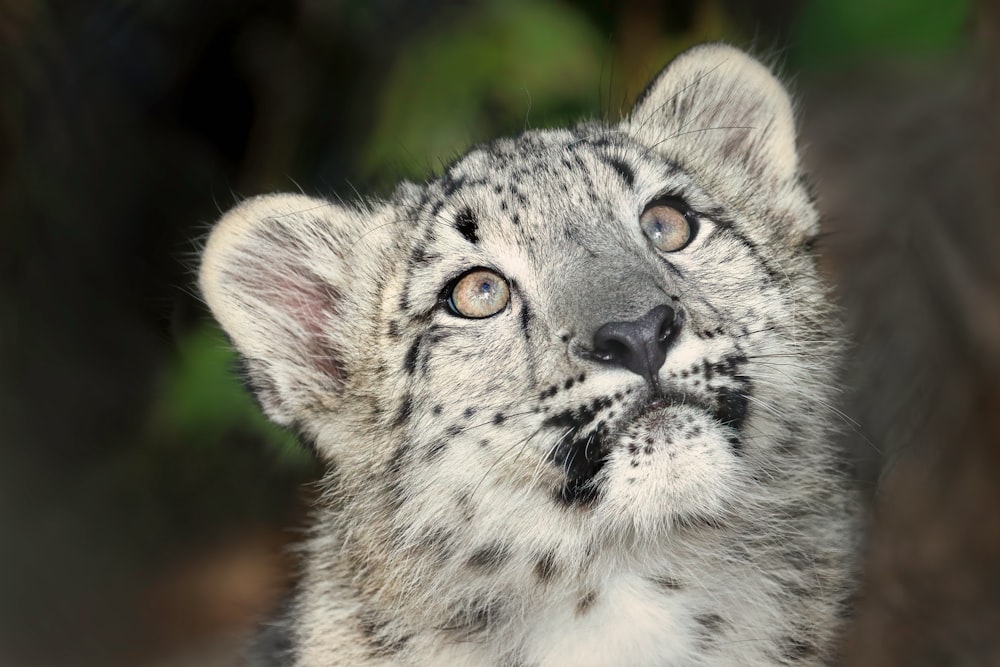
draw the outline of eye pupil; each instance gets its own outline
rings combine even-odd
[[[509,301],[509,288],[505,279],[497,273],[487,269],[474,269],[459,278],[453,287],[448,299],[449,309],[455,314],[466,318],[479,319],[495,315],[504,309]]]

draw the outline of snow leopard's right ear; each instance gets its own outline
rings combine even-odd
[[[350,287],[359,267],[356,245],[364,230],[378,224],[376,212],[360,212],[332,202],[299,195],[269,195],[246,200],[223,216],[211,233],[202,256],[199,279],[201,292],[211,311],[246,362],[247,377],[266,414],[278,424],[291,425],[312,412],[335,408],[345,383],[350,351],[352,314],[356,308]]]

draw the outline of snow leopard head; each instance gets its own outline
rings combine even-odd
[[[376,543],[400,562],[409,553],[445,568],[451,554],[466,549],[465,563],[488,569],[582,536],[657,535],[754,516],[772,485],[797,474],[800,482],[818,474],[815,438],[824,430],[832,361],[827,300],[809,251],[818,221],[800,173],[792,109],[787,94],[764,66],[733,48],[710,44],[686,52],[664,68],[619,125],[586,124],[570,129],[531,131],[474,148],[425,185],[402,184],[390,200],[349,204],[297,195],[270,195],[245,201],[223,217],[206,244],[200,278],[205,299],[245,360],[250,382],[269,418],[298,430],[335,469],[337,506],[356,541]]]

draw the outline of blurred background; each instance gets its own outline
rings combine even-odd
[[[473,1],[387,0],[95,0],[71,3],[0,0],[0,666],[238,665],[237,641],[279,601],[295,569],[287,545],[298,537],[320,468],[290,435],[267,426],[232,374],[232,356],[198,300],[193,281],[199,243],[220,213],[245,196],[279,189],[353,198],[359,193],[384,193],[398,178],[426,179],[472,143],[497,135],[591,117],[616,120],[667,59],[698,41],[725,39],[775,64],[800,99],[803,143],[825,217],[826,232],[816,251],[836,288],[854,344],[843,400],[845,443],[871,507],[872,531],[864,557],[864,594],[844,639],[844,663],[858,665],[1000,665],[1000,113],[1000,12],[987,0],[493,0]]]

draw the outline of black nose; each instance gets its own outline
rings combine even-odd
[[[593,351],[601,361],[625,368],[643,377],[648,381],[653,382],[665,360],[667,351],[674,341],[679,328],[679,323],[675,309],[667,305],[661,305],[652,309],[636,321],[610,322],[603,325],[595,332],[593,342]]]

